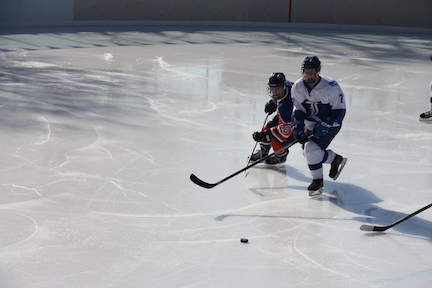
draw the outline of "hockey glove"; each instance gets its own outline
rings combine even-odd
[[[301,144],[308,142],[309,139],[308,139],[305,128],[304,123],[298,121],[293,124],[293,134],[295,139],[299,141],[299,143],[303,143]]]
[[[255,141],[260,142],[270,142],[272,138],[272,135],[270,130],[267,130],[263,132],[254,132],[252,136]]]
[[[333,123],[332,121],[320,121],[316,127],[315,126],[314,132],[314,136],[317,137],[324,136],[328,133],[330,128],[332,127]]]
[[[265,113],[270,114],[274,113],[275,112],[277,108],[277,104],[272,100],[271,100],[265,104],[265,110],[264,108]]]

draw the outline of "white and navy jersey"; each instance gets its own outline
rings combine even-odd
[[[301,78],[295,82],[292,88],[292,95],[294,106],[294,115],[295,121],[304,121],[306,128],[313,131],[314,126],[321,121],[333,122],[333,127],[341,126],[346,112],[346,106],[344,94],[342,90],[336,81],[326,76],[320,76],[320,80],[313,89],[309,89],[307,84]]]

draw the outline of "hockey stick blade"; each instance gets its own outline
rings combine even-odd
[[[190,175],[190,180],[194,183],[204,188],[210,189],[218,185],[220,183],[211,184],[213,183],[208,183],[200,179],[196,176],[193,174]]]
[[[387,226],[377,226],[369,225],[365,224],[360,227],[360,230],[365,231],[373,231],[380,232],[385,231],[390,228],[420,213],[431,207],[432,207],[432,203],[431,203],[420,209],[402,218]]]
[[[375,226],[365,224],[360,227],[360,230],[365,231],[380,231],[378,232],[384,231],[390,228],[391,227]]]

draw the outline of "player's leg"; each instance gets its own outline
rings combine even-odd
[[[269,164],[278,164],[285,163],[287,157],[289,153],[289,149],[283,149],[283,150],[277,153],[271,157],[267,159],[266,158],[266,163]],[[280,142],[276,139],[272,139],[271,144],[272,150],[277,151],[281,149],[281,148],[289,143],[293,142],[295,139],[293,135],[292,134],[282,143]]]
[[[426,120],[432,120],[432,95],[430,98],[430,110],[423,113],[419,116],[421,121]]]
[[[311,185],[308,187],[309,195],[317,195],[322,193],[323,181],[323,163],[329,163],[333,166],[331,166],[330,177],[335,175],[334,169],[336,169],[336,174],[339,170],[340,165],[341,167],[341,162],[339,163],[340,158],[345,159],[341,156],[329,149],[327,149],[331,142],[338,133],[342,127],[334,127],[329,130],[328,134],[325,135],[318,138],[312,137],[309,142],[305,143],[304,148],[304,152],[312,178],[313,179]]]
[[[430,107],[429,111],[427,111],[419,115],[421,121],[428,120],[432,120],[432,80],[429,86],[429,87],[429,88],[431,92],[430,97]]]

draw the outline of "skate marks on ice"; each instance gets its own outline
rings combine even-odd
[[[238,217],[251,220],[258,218],[276,219],[299,224],[312,223],[319,224],[324,220],[324,226],[336,226],[329,229],[333,229],[340,224],[328,224],[329,221],[339,221],[350,222],[355,229],[352,233],[371,235],[376,233],[365,233],[358,230],[361,224],[387,225],[407,215],[418,208],[402,207],[401,210],[409,212],[407,214],[385,207],[386,203],[371,191],[360,186],[351,183],[335,182],[329,179],[325,180],[324,191],[321,195],[313,198],[307,197],[306,188],[310,181],[309,177],[297,169],[288,165],[276,166],[257,165],[255,169],[261,170],[253,176],[260,177],[261,184],[266,183],[268,177],[273,173],[277,173],[277,185],[270,183],[261,187],[249,187],[251,201],[259,199],[257,204],[244,207],[241,211],[248,211],[253,213],[225,213],[218,215],[215,219],[220,222],[232,217]],[[417,216],[393,227],[385,233],[432,240],[432,222]],[[312,211],[308,212],[307,201],[320,202],[327,202],[347,212],[334,212],[338,214],[316,216]],[[288,184],[280,181],[284,177],[292,178],[296,181],[287,180]],[[257,208],[253,206],[260,206],[259,213],[252,212]],[[269,173],[263,173],[265,169]]]
[[[392,197],[373,198],[383,181],[377,179],[375,188],[362,189],[360,181],[347,184],[325,180],[324,195],[312,199],[307,196],[306,186],[311,182],[307,174],[288,166],[271,167],[268,172],[257,166],[245,182],[233,181],[210,194],[192,186],[187,178],[188,170],[194,170],[191,159],[201,159],[202,168],[211,179],[241,167],[246,159],[222,156],[249,151],[251,142],[235,140],[250,137],[250,130],[262,121],[261,90],[271,69],[282,67],[293,77],[299,77],[297,65],[305,55],[300,46],[288,55],[289,65],[281,60],[281,53],[271,53],[275,39],[285,47],[288,39],[296,38],[302,44],[309,39],[308,50],[331,56],[326,69],[346,86],[353,104],[347,129],[361,141],[379,132],[381,141],[383,131],[400,131],[400,122],[394,129],[391,115],[404,116],[399,111],[415,110],[415,98],[404,104],[405,94],[392,106],[373,105],[375,99],[393,99],[397,91],[417,89],[426,73],[416,72],[418,84],[400,82],[405,78],[408,50],[400,49],[404,72],[399,69],[383,80],[382,63],[366,62],[376,68],[373,75],[364,65],[345,65],[345,59],[331,58],[341,50],[361,59],[390,59],[392,55],[354,46],[340,48],[340,32],[327,44],[324,38],[295,32],[283,37],[276,33],[262,42],[263,48],[255,45],[165,45],[197,39],[197,33],[154,33],[148,37],[139,37],[140,33],[107,33],[102,34],[82,33],[73,37],[84,42],[81,49],[45,50],[47,39],[63,48],[73,48],[55,35],[34,35],[31,40],[42,44],[39,51],[5,53],[1,78],[3,82],[2,123],[3,153],[2,220],[1,238],[3,275],[0,284],[10,281],[5,287],[25,286],[64,287],[102,286],[131,287],[141,282],[154,287],[279,287],[285,283],[289,286],[318,287],[324,280],[333,287],[382,287],[400,281],[420,287],[415,275],[429,281],[425,268],[431,264],[418,256],[430,242],[426,230],[432,225],[418,216],[378,237],[371,237],[358,229],[362,223],[387,224],[400,216],[396,211],[413,212],[413,200],[401,208],[404,196],[399,189]],[[379,131],[359,120],[366,112],[381,115]],[[168,42],[158,47],[110,47],[119,44],[144,45],[161,36]],[[238,39],[260,41],[259,33],[230,33],[229,43]],[[373,138],[370,145],[364,145],[366,157],[376,158],[368,148],[377,146]],[[386,98],[383,90],[371,90],[387,82],[390,96]],[[251,108],[256,102],[260,115],[251,121]],[[366,35],[366,42],[376,46],[377,40]],[[308,169],[302,163],[293,161],[292,167]],[[427,141],[411,149],[429,148]],[[348,182],[356,177],[346,177],[344,171],[340,180]],[[242,236],[251,239],[247,245],[240,244]],[[95,43],[109,47],[105,49],[91,48]],[[218,32],[218,41],[230,32]],[[27,48],[30,41],[23,41],[19,48]],[[389,143],[381,153],[388,157]],[[408,158],[405,148],[396,152]],[[22,122],[12,124],[13,115]],[[240,49],[245,59],[238,58]],[[416,70],[422,66],[412,63]],[[208,78],[202,77],[208,69]],[[239,125],[245,133],[239,134]],[[230,62],[241,65],[225,65]]]
[[[309,283],[316,281],[320,277],[324,277],[333,284],[350,282],[353,287],[379,287],[385,282],[397,282],[397,274],[406,275],[422,273],[422,265],[409,260],[411,267],[407,270],[406,264],[390,260],[411,252],[395,252],[396,247],[410,247],[410,245],[424,245],[417,240],[431,240],[431,235],[420,230],[431,230],[432,222],[417,218],[412,224],[417,227],[413,229],[401,226],[394,231],[384,233],[379,237],[370,237],[377,234],[369,234],[359,230],[360,225],[368,221],[382,222],[382,215],[395,216],[393,211],[379,207],[384,202],[368,190],[355,185],[327,181],[324,192],[320,197],[309,198],[303,189],[292,189],[288,186],[250,188],[253,197],[261,197],[261,201],[227,213],[222,213],[214,219],[234,228],[238,227],[238,236],[249,238],[250,249],[256,253],[273,253],[274,249],[269,250],[268,245],[278,247],[280,257],[296,265],[296,273],[303,276],[302,271],[314,269],[314,276],[305,281]],[[406,287],[399,284],[393,287]],[[404,278],[400,281],[408,281]]]
[[[38,231],[38,225],[35,219],[27,215],[21,214],[16,212],[0,211],[0,235],[2,235],[0,242],[0,253],[6,249],[19,245],[19,244],[30,240]],[[5,255],[3,253],[3,258]]]

